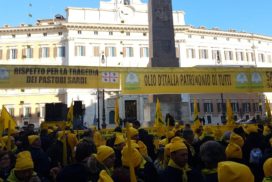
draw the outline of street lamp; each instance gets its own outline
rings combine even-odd
[[[97,124],[98,130],[100,130],[100,92],[98,88],[97,90],[97,108],[98,106],[97,113],[98,111]]]

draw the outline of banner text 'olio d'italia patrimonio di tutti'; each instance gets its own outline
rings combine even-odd
[[[68,66],[21,65],[0,65],[0,88],[4,89],[21,88],[92,88],[121,89],[122,94],[167,94],[190,93],[209,93],[264,92],[272,92],[272,68],[228,68],[224,67],[204,68],[131,68],[109,67]]]

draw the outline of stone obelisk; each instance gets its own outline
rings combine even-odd
[[[148,7],[149,31],[149,51],[150,55],[149,66],[154,67],[179,67],[179,61],[176,56],[176,52],[174,34],[173,18],[172,5],[172,0],[149,0]],[[177,119],[181,118],[181,94],[165,94],[163,95],[156,95],[152,98],[154,99],[158,98],[162,104],[162,111],[165,115],[165,113],[169,113]]]

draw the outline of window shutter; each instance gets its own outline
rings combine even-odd
[[[74,56],[77,56],[77,46],[75,46],[74,49]]]
[[[30,48],[30,58],[33,58],[33,48]]]
[[[58,55],[57,54],[57,49],[59,48],[55,47],[54,48],[54,57],[55,59]],[[59,56],[61,56],[60,54]]]
[[[140,51],[140,57],[143,57],[143,48],[141,46]]]
[[[46,48],[48,49],[48,55],[46,56],[50,57],[51,50],[50,52],[51,47]]]
[[[123,47],[123,57],[126,57],[126,49],[127,48]]]
[[[10,49],[7,50],[7,55],[6,56],[8,61],[10,58]]]
[[[176,57],[179,58],[180,58],[180,56],[179,47],[176,47]]]
[[[131,57],[134,57],[134,49],[135,48],[131,47]]]
[[[114,56],[115,58],[117,54],[116,51],[117,51],[115,47],[113,47],[114,51]]]
[[[0,50],[0,60],[2,60],[2,52],[4,51]]]
[[[82,46],[83,50],[83,55],[81,56],[86,56],[86,47],[84,46]]]
[[[109,47],[106,47],[105,50],[105,56],[108,57],[109,55]]]
[[[39,48],[39,58],[42,58],[42,48]]]
[[[27,57],[26,54],[26,49],[24,47],[22,50],[22,59],[25,59]]]

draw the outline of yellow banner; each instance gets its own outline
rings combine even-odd
[[[190,93],[227,93],[244,92],[242,93],[251,92],[272,92],[272,69],[270,68],[222,68],[216,67],[218,68],[128,68],[121,74],[122,86],[121,85],[122,94],[167,94]]]
[[[30,65],[27,66],[23,65],[0,65],[0,88],[64,88],[108,88],[119,89],[120,87],[119,69],[113,68],[84,67],[76,66],[60,66]]]

